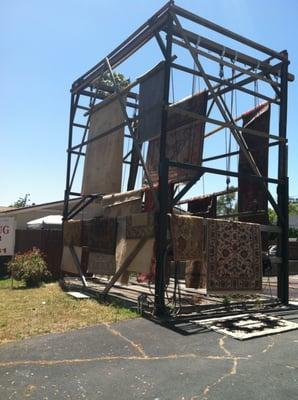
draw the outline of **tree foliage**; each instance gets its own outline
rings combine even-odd
[[[298,203],[294,203],[290,202],[288,207],[289,215],[298,215]],[[277,216],[275,212],[272,208],[269,208],[268,211],[269,216],[269,220],[270,224],[275,224],[277,221]]]
[[[122,88],[126,87],[130,82],[131,81],[122,74],[117,72],[113,72],[113,75],[115,79],[117,85],[121,87]],[[113,82],[108,71],[106,71],[103,75],[101,81],[99,82],[107,86],[113,86]]]
[[[291,203],[293,202],[289,203],[289,215],[298,215],[298,203]]]
[[[109,87],[113,88],[114,84],[112,79],[111,78],[109,71],[105,71],[101,77],[94,83],[94,87],[100,87],[98,88],[105,87]],[[117,72],[113,72],[113,75],[115,79],[117,85],[120,89],[124,88],[129,85],[130,81],[130,79],[125,77],[123,74]],[[110,93],[102,89],[98,90],[99,94],[106,96]]]
[[[218,215],[222,215],[231,214],[237,212],[237,202],[235,201],[236,197],[236,192],[232,192],[234,193],[228,193],[224,195],[220,196],[217,197],[217,213]],[[234,189],[233,185],[232,187],[231,185],[230,189]]]
[[[277,216],[275,212],[272,208],[268,208],[268,212],[269,222],[271,225],[275,224],[277,220]]]
[[[29,205],[30,198],[30,194],[25,194],[23,197],[19,197],[17,201],[10,205],[10,207],[19,208],[28,207]]]
[[[298,229],[293,228],[289,228],[289,237],[292,238],[298,238]]]

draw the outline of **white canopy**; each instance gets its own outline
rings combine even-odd
[[[42,226],[49,225],[62,225],[62,216],[60,215],[51,215],[43,217],[27,222],[27,227],[32,229],[37,228],[41,228]]]

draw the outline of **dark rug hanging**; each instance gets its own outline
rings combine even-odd
[[[202,116],[206,116],[208,96],[206,91],[204,91],[172,105],[169,114],[167,128],[167,142],[166,155],[169,160],[197,165],[201,165],[204,138],[205,122],[201,120],[184,115],[175,110],[180,109],[192,112]],[[147,165],[151,179],[154,183],[158,182],[159,151],[160,149],[160,137],[149,141],[147,160]],[[192,179],[197,173],[197,171],[173,167],[169,167],[169,182],[175,183],[182,182]]]
[[[214,195],[209,195],[211,196],[206,196],[199,198],[191,200],[188,203],[188,211],[198,216],[209,218],[216,218],[217,202],[217,197]]]
[[[160,135],[161,131],[161,115],[163,102],[164,84],[164,62],[161,62],[155,67],[140,79],[139,102],[139,141],[142,143]]]
[[[238,178],[238,211],[256,213],[263,211],[265,213],[247,216],[243,215],[239,217],[239,221],[256,223],[266,225],[269,223],[268,212],[268,202],[266,193],[262,182],[246,176]],[[255,135],[249,133],[243,132],[243,136],[261,174],[266,177],[268,176],[268,150],[269,138]],[[243,127],[263,132],[268,134],[270,129],[270,105],[265,103],[248,112],[243,115]],[[253,172],[243,152],[240,149],[238,173],[253,175]],[[267,250],[268,246],[268,234],[262,232],[262,244],[263,250]]]
[[[140,78],[139,103],[138,124],[134,126],[134,132],[139,144],[141,151],[142,147],[142,143],[160,135],[161,129],[161,116],[163,100],[164,80],[164,62],[161,62],[155,67],[142,77]],[[127,187],[128,191],[134,189],[140,160],[139,154],[134,144],[132,148],[130,169]]]

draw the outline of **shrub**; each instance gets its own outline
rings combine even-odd
[[[292,238],[298,238],[298,229],[293,228],[289,228],[289,237]]]
[[[22,254],[16,254],[12,260],[8,264],[8,270],[11,275],[12,279],[19,280],[24,280],[26,287],[39,287],[43,281],[49,279],[51,275],[47,268],[47,266],[43,256],[41,252],[38,248],[33,248],[33,249]]]
[[[229,296],[224,296],[222,302],[224,306],[225,307],[229,309],[231,304],[231,300]]]

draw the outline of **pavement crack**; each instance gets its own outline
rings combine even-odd
[[[233,355],[232,354],[225,346],[225,340],[226,336],[223,336],[225,337],[219,339],[219,343],[218,343],[220,348],[225,354],[225,356],[214,356],[216,357],[209,356],[208,358],[216,359],[221,360],[229,360],[233,361],[233,363],[229,371],[223,375],[214,382],[213,383],[206,386],[203,391],[202,394],[191,397],[191,400],[207,400],[211,390],[216,386],[220,384],[222,381],[231,376],[236,374],[237,373],[238,361],[239,359],[243,359],[243,357],[237,357]]]
[[[136,361],[145,361],[168,360],[172,360],[190,358],[196,358],[197,356],[192,353],[187,354],[173,354],[162,356],[108,356],[102,356],[90,358],[69,359],[57,360],[18,360],[12,361],[0,362],[0,367],[11,367],[25,365],[37,365],[41,366],[44,365],[51,366],[58,365],[77,364],[93,362],[100,361],[116,361],[123,360],[127,361],[131,360]]]
[[[272,348],[274,347],[275,343],[272,337],[269,336],[269,340],[272,342],[268,344],[266,348],[262,351],[262,353],[266,353],[268,351]]]
[[[224,337],[220,338],[219,341],[219,346],[222,351],[226,354],[228,355],[226,356],[232,357],[232,355],[230,351],[225,348],[225,344],[224,341],[226,337],[225,335]]]
[[[110,326],[110,325],[106,323],[102,324],[114,335],[120,337],[127,342],[144,358],[148,358],[148,357],[143,348],[141,345],[136,343],[122,334],[122,333],[115,329]]]
[[[242,356],[241,358],[241,356],[237,357],[231,356],[207,356],[203,358],[206,358],[204,359],[217,360],[234,360],[236,358],[238,360],[247,360],[251,358],[250,356],[245,356],[247,357]]]

